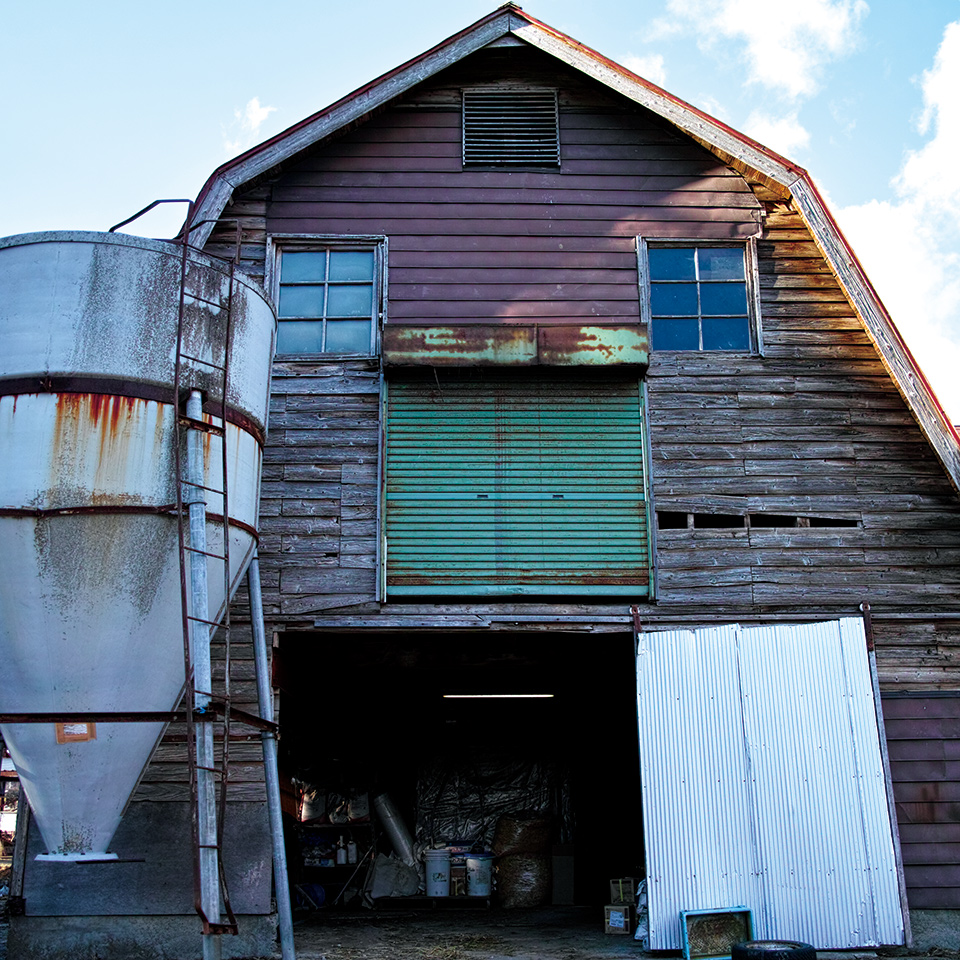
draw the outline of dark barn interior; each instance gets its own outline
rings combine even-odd
[[[283,766],[290,779],[311,784],[335,796],[387,793],[418,843],[467,842],[476,850],[489,850],[499,816],[536,815],[549,820],[553,870],[551,900],[558,903],[603,904],[608,898],[610,877],[643,875],[633,642],[631,635],[535,634],[461,632],[441,635],[284,634],[277,652]],[[323,882],[334,874],[304,865],[293,836],[299,832],[292,817],[287,823],[292,882]],[[377,826],[377,851],[389,854],[393,846]]]

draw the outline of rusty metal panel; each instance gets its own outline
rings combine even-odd
[[[539,362],[545,365],[568,366],[600,365],[605,366],[625,364],[647,366],[649,362],[649,341],[646,324],[633,324],[621,326],[597,325],[593,326],[541,325],[538,329],[538,350]]]
[[[807,941],[820,949],[843,949],[902,943],[904,934],[895,857],[862,620],[847,619],[819,624],[742,629],[738,626],[640,634],[638,646],[638,708],[652,950],[680,947],[679,911],[744,904],[753,910],[757,938]]]
[[[579,326],[572,324],[485,324],[454,326],[414,326],[406,324],[388,324],[382,335],[383,360],[386,365],[401,366],[606,366],[631,365],[646,367],[649,361],[649,341],[645,324]]]
[[[416,326],[388,324],[383,331],[382,340],[383,362],[388,365],[427,365],[436,366],[489,365],[510,366],[535,364],[537,360],[536,328],[528,325]]]
[[[388,397],[386,515],[388,596],[431,595],[647,595],[650,576],[642,434],[642,398],[637,379],[586,382],[531,373],[520,378],[498,373],[472,379],[391,382]]]

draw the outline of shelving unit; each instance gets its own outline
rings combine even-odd
[[[298,829],[301,854],[301,867],[298,882],[302,884],[319,884],[324,888],[326,905],[333,905],[339,901],[348,885],[355,877],[361,887],[372,858],[370,850],[376,846],[376,832],[372,821],[354,821],[342,824],[330,823],[301,824]],[[357,862],[336,864],[337,843],[342,836],[345,843],[354,842],[357,846]]]

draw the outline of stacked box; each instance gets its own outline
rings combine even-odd
[[[637,890],[638,884],[635,878],[630,877],[626,878],[618,878],[610,880],[610,904],[620,904],[625,903],[636,904],[637,900]]]
[[[624,903],[605,905],[605,934],[632,935],[636,925],[636,912],[634,904]]]

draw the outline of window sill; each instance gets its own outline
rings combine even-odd
[[[371,361],[378,360],[378,354],[372,353],[352,353],[348,354],[318,353],[316,354],[275,354],[273,362],[309,362],[313,363],[327,361],[360,360]]]

